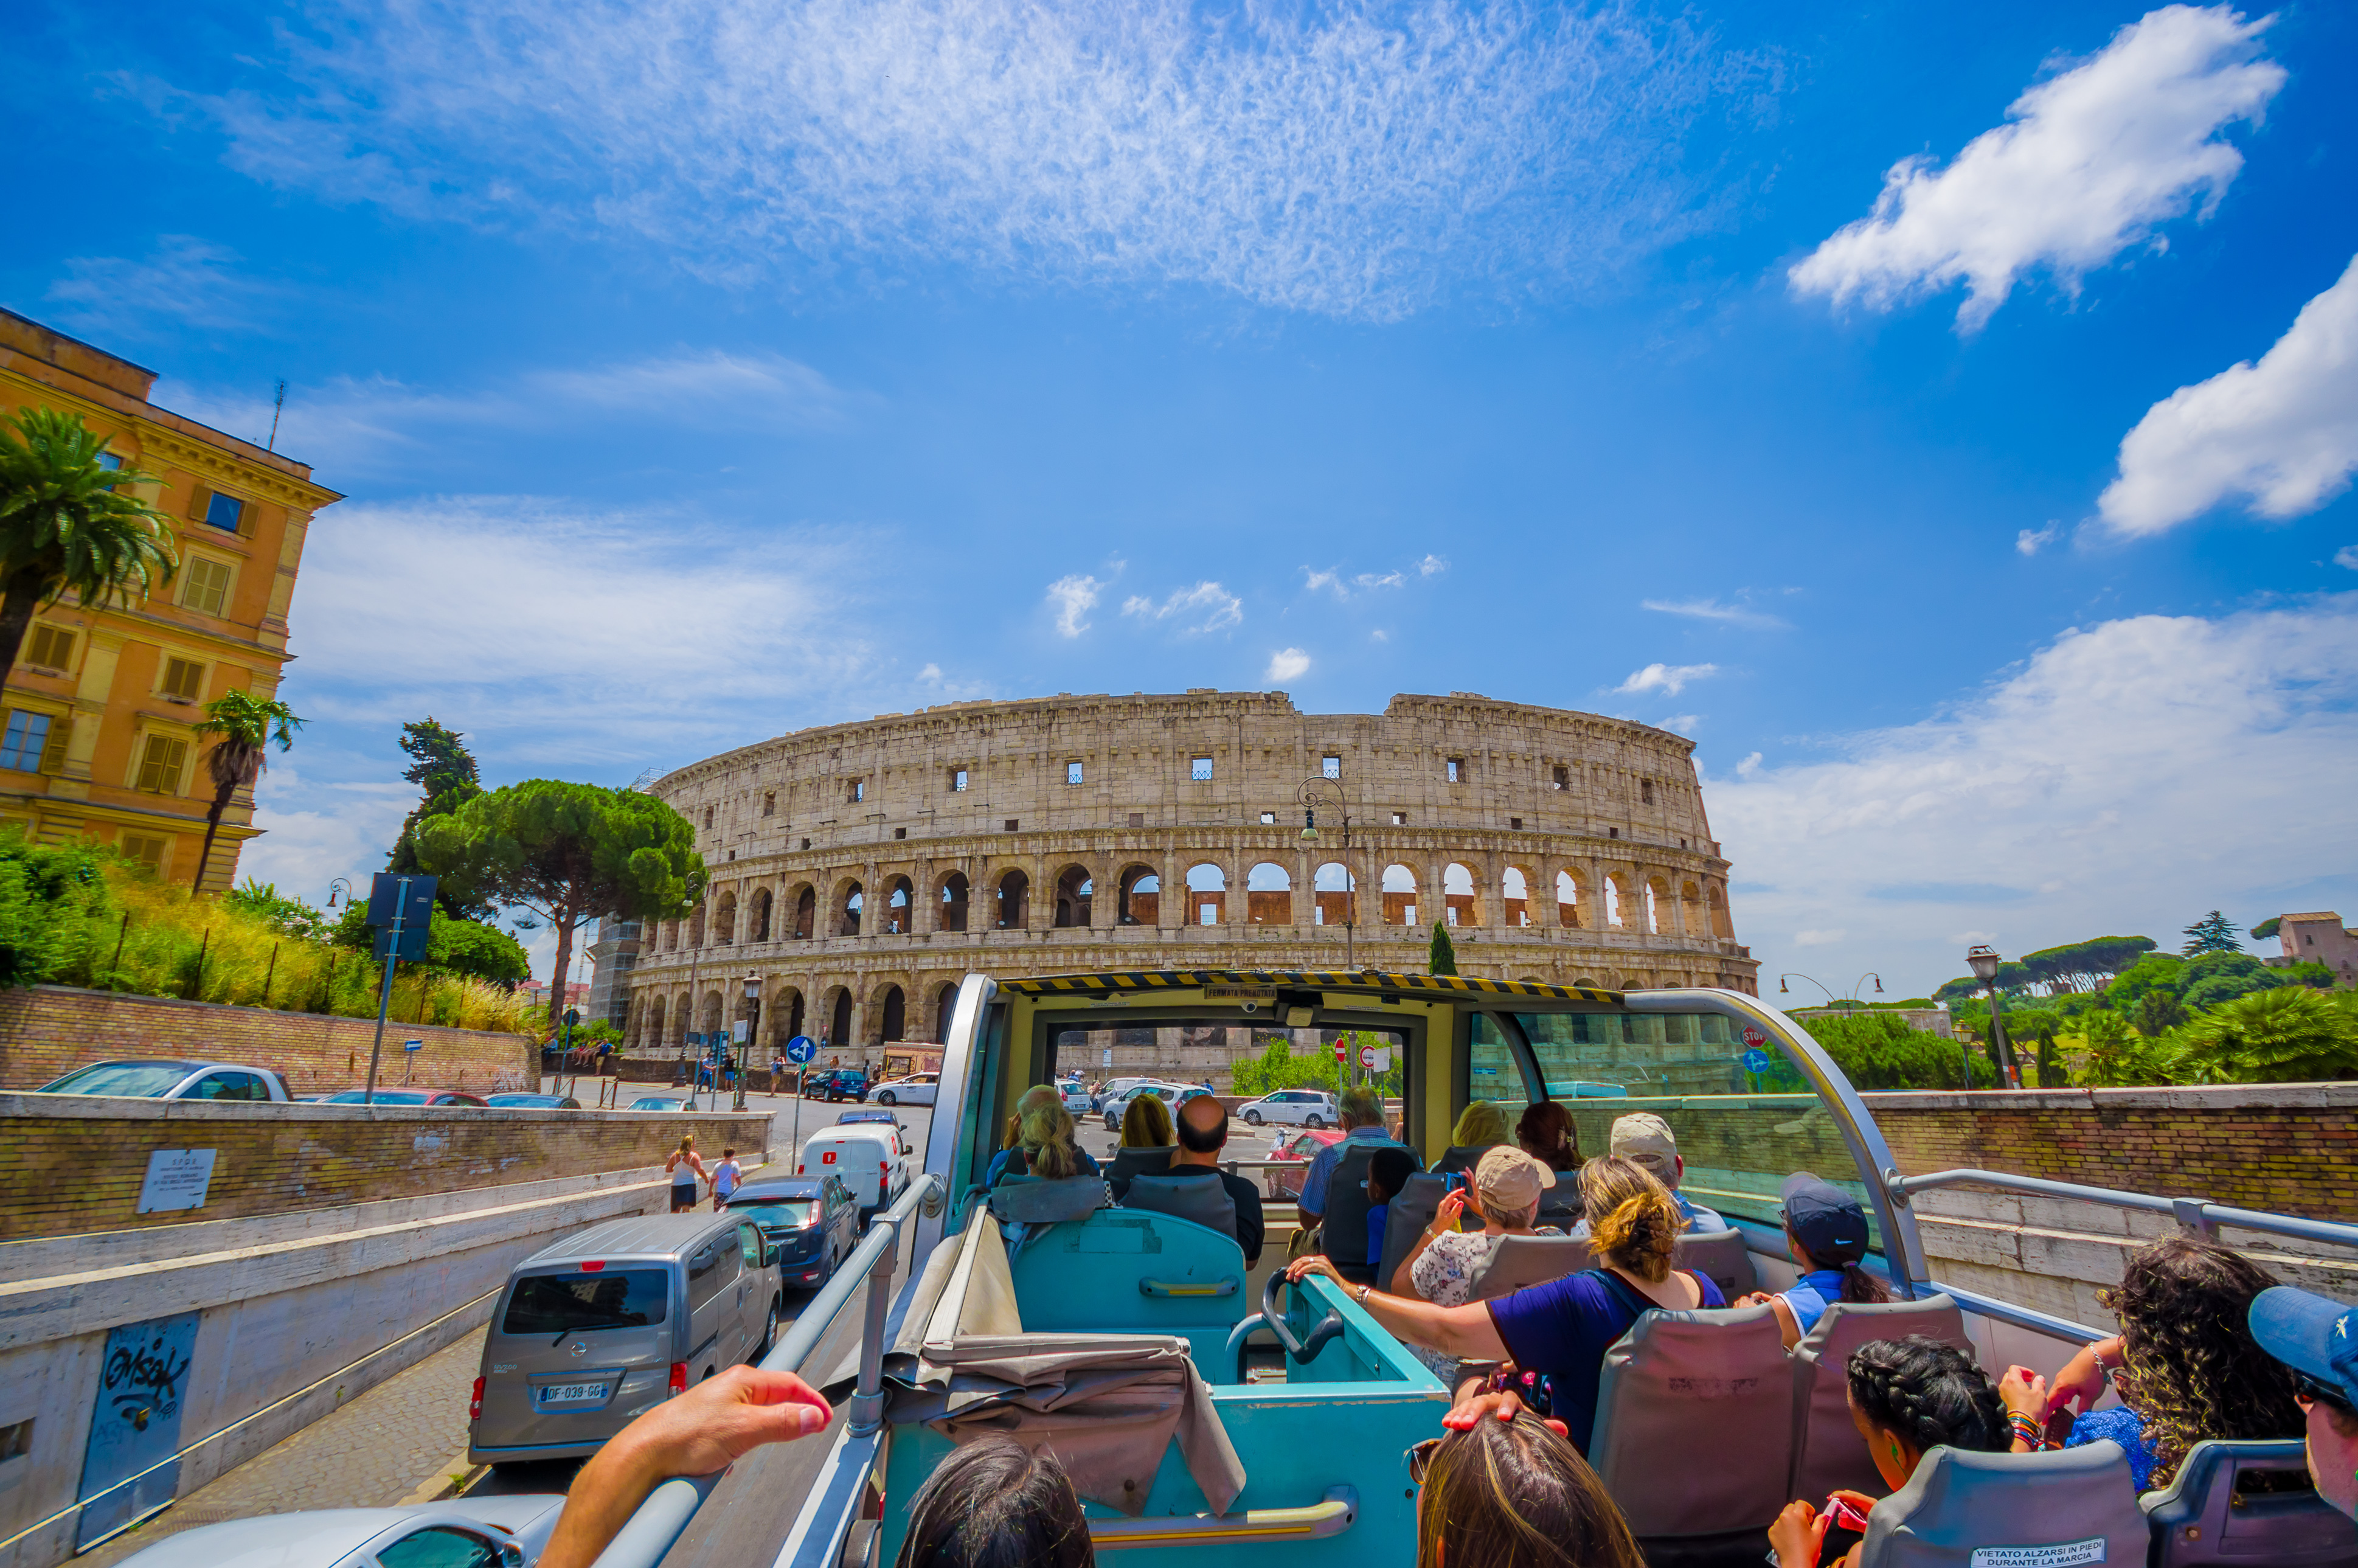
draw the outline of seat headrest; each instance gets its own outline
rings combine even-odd
[[[2119,1444],[2104,1439],[2076,1447],[2024,1454],[1970,1452],[1940,1445],[1926,1453],[1908,1484],[1872,1509],[1861,1553],[1862,1568],[1948,1568],[1996,1563],[2044,1565],[2144,1563],[2148,1552],[2149,1530],[2137,1501],[2125,1453]]]
[[[1221,1181],[1196,1176],[1150,1173],[1137,1176],[1130,1184],[1120,1207],[1151,1211],[1194,1222],[1221,1233],[1235,1241],[1238,1234],[1235,1203]]]
[[[1108,1204],[1104,1178],[1092,1173],[1060,1179],[1009,1178],[990,1192],[988,1204],[989,1212],[1002,1223],[1045,1224],[1082,1219]]]

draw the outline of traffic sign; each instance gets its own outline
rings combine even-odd
[[[1346,1039],[1338,1038],[1334,1042],[1333,1050],[1338,1064],[1348,1064],[1348,1044]]]
[[[807,1036],[798,1035],[789,1041],[785,1048],[785,1054],[788,1061],[798,1065],[809,1063],[816,1055],[818,1048],[816,1043]]]
[[[563,1022],[568,1027],[578,1026],[580,1022],[580,1015],[578,1010],[568,1008],[563,1015]]]
[[[422,1050],[423,1041],[415,1039],[403,1042],[403,1049],[406,1052],[417,1052]]]
[[[1768,1073],[1771,1065],[1769,1055],[1763,1050],[1756,1047],[1745,1051],[1740,1057],[1741,1064],[1747,1071],[1757,1075]]]
[[[1360,1064],[1363,1068],[1372,1069],[1376,1066],[1377,1057],[1377,1048],[1372,1045],[1362,1046],[1360,1056]]]
[[[1765,1046],[1768,1042],[1768,1037],[1757,1025],[1747,1025],[1742,1032],[1741,1038],[1747,1046],[1757,1049]]]
[[[374,875],[366,914],[367,925],[375,929],[374,956],[382,961],[391,956],[407,963],[426,958],[437,882],[435,877],[379,872]],[[402,927],[397,952],[393,951],[392,930],[398,913]]]

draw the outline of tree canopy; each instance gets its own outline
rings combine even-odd
[[[306,723],[284,702],[275,697],[257,698],[247,692],[233,690],[203,705],[206,718],[193,728],[196,735],[214,741],[207,755],[208,774],[215,788],[207,811],[207,828],[191,888],[200,891],[222,817],[237,788],[251,787],[266,770],[266,750],[273,740],[282,752],[292,748],[293,733]]]
[[[1444,923],[1438,920],[1433,924],[1429,952],[1428,973],[1434,975],[1455,975],[1458,972],[1453,942]]]
[[[2032,981],[2055,989],[2074,991],[2094,991],[2158,945],[2150,937],[2106,935],[2071,943],[2024,955],[2019,961]]]
[[[2188,939],[2181,949],[2182,955],[2190,957],[2207,953],[2241,953],[2242,947],[2236,926],[2215,909],[2185,929],[2183,934]]]
[[[1903,1019],[1892,1013],[1863,1010],[1855,1012],[1814,1015],[1806,1021],[1806,1028],[1855,1087],[1864,1089],[1960,1088],[1969,1062],[1974,1085],[1986,1087],[1996,1083],[1996,1071],[1984,1056],[1965,1051],[1959,1043],[1908,1026]]]
[[[406,818],[384,869],[395,874],[423,872],[414,840],[417,825],[425,819],[447,815],[482,793],[477,763],[465,744],[465,734],[447,729],[431,717],[404,724],[398,744],[413,762],[401,776],[423,788],[423,798]],[[481,921],[491,918],[497,911],[492,903],[459,897],[449,885],[438,883],[437,906],[442,913],[461,919]]]
[[[177,546],[162,514],[136,498],[131,487],[157,478],[136,469],[105,463],[107,440],[86,427],[80,414],[29,406],[0,421],[0,678],[11,672],[36,610],[70,591],[88,607],[148,593],[168,582],[178,568]]]

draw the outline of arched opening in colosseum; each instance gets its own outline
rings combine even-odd
[[[767,942],[771,938],[773,902],[772,892],[764,887],[757,891],[751,901],[751,911],[748,940],[756,943]]]
[[[1249,924],[1290,925],[1293,924],[1292,880],[1289,871],[1279,863],[1264,861],[1254,865],[1248,871],[1246,883]]]
[[[1159,921],[1160,881],[1158,873],[1151,867],[1135,864],[1123,869],[1118,880],[1118,925],[1154,926]]]
[[[1605,880],[1604,894],[1606,924],[1608,928],[1625,928],[1627,905],[1625,890],[1621,876],[1608,874]]]
[[[642,1050],[654,1050],[665,1043],[665,999],[658,994],[645,999],[643,1004],[639,1044]]]
[[[1669,896],[1667,886],[1658,878],[1649,878],[1643,885],[1644,929],[1648,934],[1661,935],[1668,930],[1667,921]]]
[[[905,1035],[905,997],[903,988],[897,984],[885,987],[876,1009],[880,1019],[878,1043],[901,1041]]]
[[[799,988],[789,988],[782,993],[781,1005],[784,1020],[781,1038],[788,1041],[806,1033],[806,998]]]
[[[965,932],[968,929],[969,887],[968,880],[963,872],[952,871],[941,883],[939,893],[939,928],[946,932]]]
[[[724,1000],[720,990],[715,989],[707,992],[700,1008],[701,1032],[708,1035],[723,1028]]]
[[[860,934],[861,919],[864,910],[864,890],[860,882],[853,881],[843,883],[838,889],[835,903],[834,935],[855,937]]]
[[[1529,881],[1522,869],[1510,866],[1503,871],[1501,881],[1501,904],[1504,925],[1511,928],[1520,928],[1531,925],[1529,894]]]
[[[1223,868],[1206,861],[1189,868],[1184,878],[1188,894],[1189,924],[1206,926],[1226,923],[1226,881]]]
[[[1732,927],[1724,894],[1716,883],[1708,886],[1707,896],[1711,931],[1714,935],[1724,938],[1733,937]]]
[[[908,935],[914,933],[914,884],[908,877],[893,877],[888,883],[886,892],[886,909],[882,932],[887,935]]]
[[[1394,926],[1413,926],[1420,924],[1417,902],[1418,886],[1414,871],[1406,865],[1394,864],[1385,867],[1381,881],[1382,924]]]
[[[946,1043],[954,1014],[958,988],[956,983],[944,983],[938,989],[935,999],[933,1040],[938,1043]]]
[[[763,1006],[762,1029],[763,1038],[774,1051],[799,1033],[797,1025],[801,1010],[801,999],[798,988],[780,983],[773,997]]]
[[[1681,884],[1679,891],[1679,914],[1685,928],[1689,933],[1699,934],[1708,929],[1707,922],[1700,888],[1694,881],[1689,881]]]
[[[1474,926],[1481,924],[1473,874],[1469,867],[1458,862],[1450,862],[1444,869],[1443,880],[1444,920],[1451,926]]]
[[[715,936],[718,944],[725,946],[733,942],[736,928],[737,899],[734,891],[729,891],[722,894],[718,905],[715,917]]]
[[[690,947],[701,947],[706,942],[707,906],[699,903],[693,911],[690,919],[687,941]]]
[[[1018,868],[1005,872],[1001,879],[997,890],[996,927],[1001,929],[1025,929],[1029,925],[1029,882],[1027,874]]]
[[[831,989],[828,1010],[829,1021],[826,1043],[838,1049],[851,1043],[852,998],[848,989],[838,987]]]
[[[1572,982],[1575,987],[1589,989],[1604,989],[1599,987],[1598,982],[1590,977],[1583,976]]]
[[[1313,876],[1314,905],[1314,925],[1356,925],[1352,880],[1349,869],[1341,862],[1327,862],[1316,867]]]
[[[810,885],[805,884],[796,892],[793,925],[790,935],[794,939],[807,940],[813,936],[816,925],[816,891]]]
[[[1091,925],[1092,880],[1086,867],[1075,865],[1067,868],[1060,874],[1056,884],[1054,925],[1059,928],[1086,927]]]

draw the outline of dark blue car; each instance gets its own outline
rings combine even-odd
[[[781,1284],[791,1287],[822,1286],[858,1243],[860,1207],[840,1177],[830,1174],[821,1177],[780,1177],[747,1181],[730,1200],[728,1209],[743,1212],[759,1227],[765,1243],[775,1248]]]

